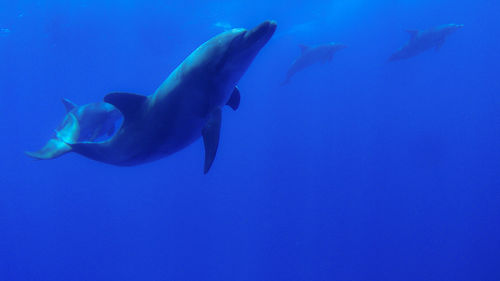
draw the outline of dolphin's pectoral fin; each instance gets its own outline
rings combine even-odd
[[[69,100],[64,98],[62,100],[63,105],[65,106],[66,110],[68,113],[74,109],[74,108],[78,106],[77,105]]]
[[[233,91],[226,105],[230,106],[233,110],[237,110],[239,106],[240,102],[240,92],[238,87],[236,86]]]
[[[332,61],[333,59],[333,54],[326,56],[322,61],[322,63],[327,63]]]
[[[128,93],[110,93],[104,97],[104,101],[114,106],[122,113],[124,118],[125,123],[131,116],[135,115],[142,105],[146,102],[147,98],[146,96],[136,94]]]
[[[72,150],[71,146],[67,144],[59,139],[55,138],[49,140],[45,146],[40,150],[35,152],[32,152],[26,151],[25,154],[33,158],[41,160],[46,160],[56,158]]]
[[[209,170],[215,158],[218,146],[220,133],[221,121],[221,109],[217,109],[217,110],[213,112],[210,118],[205,126],[202,131],[203,138],[205,150],[205,154],[204,173],[206,174]]]
[[[410,36],[410,40],[416,38],[419,32],[419,30],[405,30]]]
[[[299,48],[300,48],[302,54],[306,52],[309,48],[309,46],[303,44],[299,44]]]
[[[440,50],[440,49],[444,43],[445,40],[443,39],[444,40],[440,40],[436,45],[435,50],[436,52]]]

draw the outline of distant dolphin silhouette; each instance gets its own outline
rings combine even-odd
[[[301,54],[292,64],[287,73],[284,82],[281,84],[287,84],[290,80],[293,75],[302,70],[314,64],[322,62],[322,63],[331,61],[333,57],[336,52],[347,47],[346,45],[335,43],[327,43],[329,44],[324,44],[310,47],[305,45],[299,45],[301,50]]]
[[[121,166],[130,166],[156,160],[176,152],[190,144],[202,136],[205,148],[205,158],[204,173],[208,172],[215,157],[218,146],[221,121],[221,108],[226,104],[236,110],[240,101],[240,94],[236,85],[260,50],[272,36],[277,26],[274,21],[266,21],[251,30],[235,29],[219,34],[200,46],[173,71],[153,95],[147,96],[125,93],[110,93],[103,99],[118,108],[125,118],[122,125],[110,140],[98,142],[66,142],[72,151],[98,161]],[[79,122],[75,118],[71,118],[70,122]]]
[[[449,35],[459,29],[465,26],[462,24],[446,24],[427,30],[423,31],[415,30],[407,30],[411,37],[407,43],[400,49],[390,56],[389,61],[393,61],[397,60],[406,59],[417,55],[427,50],[434,48],[437,50],[439,50]]]
[[[217,22],[212,26],[223,29],[225,31],[232,29],[233,29],[233,26],[228,22],[221,21]]]
[[[41,150],[34,152],[26,152],[27,155],[37,159],[53,159],[71,150],[67,142],[85,141],[93,141],[105,137],[110,137],[115,131],[115,127],[121,116],[120,112],[110,104],[102,102],[90,103],[85,105],[79,106],[66,99],[62,100],[67,112],[65,117],[59,126],[55,131],[55,136],[49,140],[45,146]]]

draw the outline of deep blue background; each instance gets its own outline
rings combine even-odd
[[[0,28],[8,28],[0,34],[0,281],[66,280],[500,280],[500,81],[498,77],[500,4],[492,0],[462,1],[341,0],[337,1],[184,1],[28,1],[0,0]],[[65,114],[60,100],[63,96],[81,104],[100,100],[108,92],[121,91],[151,94],[175,67],[200,44],[222,31],[217,22],[250,28],[266,19],[278,20],[278,30],[239,83],[243,99],[239,111],[224,109],[221,139],[218,154],[210,173],[203,176],[203,144],[199,141],[173,156],[145,165],[127,168],[108,166],[71,153],[53,161],[33,161],[24,155],[23,150],[36,150],[44,144]],[[451,22],[465,24],[465,28],[451,35],[439,52],[430,51],[408,60],[387,64],[386,59],[409,38],[404,29],[426,28]],[[332,41],[344,42],[350,47],[339,52],[331,63],[313,66],[294,76],[290,85],[279,86],[290,64],[299,52],[298,44],[317,44]]]

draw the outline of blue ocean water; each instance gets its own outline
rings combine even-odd
[[[274,1],[100,1],[92,0],[52,1],[0,0],[0,187],[0,281],[66,280],[500,280],[500,82],[498,78],[500,5],[494,0],[462,1],[398,0]],[[219,151],[209,174],[203,175],[203,144],[200,140],[171,156],[152,163],[131,167],[114,167],[71,153],[54,160],[33,161],[23,151],[39,149],[52,135],[65,113],[60,98],[67,98],[79,104],[101,101],[107,93],[120,91],[150,95],[171,71],[198,46],[228,27],[252,27],[267,19],[277,20],[279,28],[267,45],[263,48],[239,83],[242,99],[237,112],[224,108]],[[406,29],[426,29],[446,23],[465,24],[464,28],[450,35],[439,51],[430,50],[410,59],[389,63],[386,59],[409,39]],[[336,54],[331,62],[314,65],[296,74],[288,85],[280,86],[291,63],[300,55],[299,44],[314,45],[335,41],[349,46]]]

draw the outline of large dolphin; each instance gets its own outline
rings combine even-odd
[[[124,117],[123,124],[110,140],[98,142],[82,142],[68,143],[72,151],[98,161],[121,166],[130,166],[156,160],[176,152],[190,144],[202,136],[205,148],[205,158],[204,173],[208,172],[214,159],[218,145],[221,122],[221,108],[227,104],[235,110],[239,106],[240,94],[236,85],[260,50],[272,36],[277,26],[274,21],[266,21],[251,30],[235,29],[219,34],[203,44],[192,53],[176,68],[153,94],[148,96],[126,93],[110,93],[103,99],[118,108]],[[78,122],[74,117],[72,122]]]
[[[437,50],[439,50],[445,41],[448,36],[464,26],[463,24],[446,24],[423,31],[415,30],[406,30],[410,35],[409,41],[401,48],[396,52],[390,56],[389,61],[393,61],[397,60],[406,59],[417,55],[427,50],[434,48]]]
[[[103,138],[109,138],[115,131],[115,127],[121,117],[120,112],[110,104],[102,102],[91,103],[79,106],[67,99],[63,99],[62,101],[66,109],[67,113],[61,123],[55,131],[55,135],[49,140],[43,148],[35,152],[26,152],[27,155],[37,159],[53,159],[71,150],[67,142],[83,141],[94,141]]]
[[[293,75],[302,70],[314,64],[318,63],[322,63],[331,61],[335,53],[340,50],[346,48],[346,45],[335,43],[331,43],[313,46],[299,45],[301,50],[301,54],[292,64],[287,73],[284,81],[282,84],[288,83]]]

